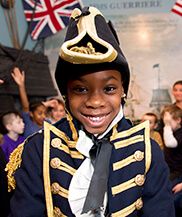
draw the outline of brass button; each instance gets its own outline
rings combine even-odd
[[[53,138],[55,139],[52,139],[51,144],[53,147],[57,148],[61,146],[62,144],[61,139],[57,138]]]
[[[136,201],[135,206],[137,210],[140,210],[143,206],[143,202],[141,198],[140,198]]]
[[[135,178],[135,182],[138,186],[142,186],[144,184],[145,178],[144,180],[144,175],[138,174]]]
[[[142,161],[144,157],[144,153],[142,151],[138,150],[136,152],[135,150],[134,157],[136,161]]]
[[[59,193],[60,188],[59,184],[55,182],[55,184],[54,182],[51,186],[51,190],[53,194],[55,194]]]
[[[60,209],[58,207],[54,207],[53,213],[54,211],[54,217],[61,217],[62,215]]]
[[[51,159],[50,163],[51,167],[55,169],[56,169],[57,167],[58,169],[61,164],[61,160],[58,158],[54,158],[52,159]]]

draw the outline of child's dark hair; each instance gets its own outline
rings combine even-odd
[[[9,111],[2,113],[1,112],[0,119],[0,133],[3,134],[3,135],[8,133],[8,130],[6,129],[6,125],[8,121],[9,120],[11,115],[13,114],[15,116],[20,116],[18,117],[22,118],[21,113],[16,110],[11,110],[13,111]]]
[[[48,100],[54,100],[52,99],[57,100],[58,104],[63,106],[64,110],[65,108],[65,104],[64,100],[62,100],[58,98],[51,98]],[[53,107],[49,106],[47,108],[47,113],[50,113],[53,109]]]
[[[179,84],[182,85],[182,80],[180,80],[176,81],[173,85],[173,88],[177,85]]]
[[[38,107],[42,106],[46,107],[45,106],[41,101],[37,101],[35,102],[31,102],[29,106],[29,110],[30,112],[34,112]]]
[[[156,114],[152,112],[148,112],[143,115],[151,116],[155,118],[155,123],[158,123],[158,118]]]
[[[177,106],[173,104],[171,105],[165,106],[161,114],[162,119],[164,117],[164,113],[167,112],[169,112],[174,120],[178,120],[176,119],[181,118],[181,126],[182,124],[182,110]]]

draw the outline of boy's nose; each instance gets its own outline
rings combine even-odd
[[[104,106],[105,105],[105,101],[104,96],[99,92],[95,92],[97,93],[93,93],[89,95],[87,100],[86,102],[86,106],[95,108]]]

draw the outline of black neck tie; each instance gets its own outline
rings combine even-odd
[[[99,217],[100,216],[100,212],[103,206],[104,196],[107,191],[107,186],[109,170],[109,165],[112,148],[111,144],[107,138],[104,138],[99,140],[95,138],[93,140],[95,145],[91,148],[90,153],[91,160],[94,166],[94,171],[90,184],[89,188],[83,208],[82,213],[87,213],[88,211],[92,211],[92,213]]]

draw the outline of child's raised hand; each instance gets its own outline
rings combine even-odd
[[[163,117],[163,121],[165,125],[170,126],[171,126],[172,118],[171,114],[169,112],[165,112]]]
[[[58,106],[58,101],[55,99],[52,99],[48,100],[42,103],[47,107],[49,107],[56,108],[54,107]]]
[[[14,80],[18,86],[20,86],[24,85],[25,81],[25,75],[24,71],[21,72],[19,68],[15,67],[13,70],[13,72],[11,74]]]
[[[0,84],[3,84],[4,82],[4,80],[0,79]]]
[[[173,192],[174,193],[178,193],[176,192],[182,191],[182,183],[179,183],[175,185],[172,190]]]

